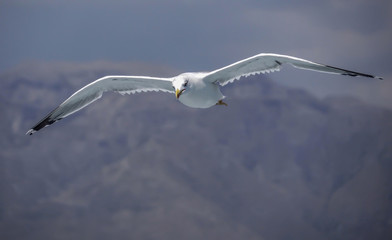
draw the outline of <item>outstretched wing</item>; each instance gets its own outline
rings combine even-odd
[[[30,135],[46,126],[50,125],[59,120],[85,107],[101,97],[104,91],[114,91],[123,94],[150,91],[156,91],[173,92],[172,85],[172,78],[158,78],[142,76],[106,76],[95,81],[85,86],[76,92],[67,99],[40,121],[26,133]]]
[[[273,54],[265,54],[263,53],[237,62],[217,70],[211,72],[206,76],[204,77],[204,81],[218,83],[221,85],[225,85],[238,79],[243,76],[248,76],[253,74],[266,73],[277,71],[279,71],[282,64],[290,64],[297,68],[327,73],[354,76],[359,76],[382,79],[383,78],[371,75],[352,71],[330,66],[313,62],[307,60],[285,55]]]

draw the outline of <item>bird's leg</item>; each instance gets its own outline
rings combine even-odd
[[[222,101],[224,100],[220,100],[215,104],[217,105],[221,105],[228,106],[228,104],[224,102]]]

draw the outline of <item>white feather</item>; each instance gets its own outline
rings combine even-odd
[[[307,60],[285,55],[274,54],[270,54],[259,54],[249,58],[245,59],[224,67],[211,72],[206,76],[204,77],[204,81],[210,82],[214,82],[218,83],[223,86],[227,84],[232,82],[232,78],[236,80],[243,76],[247,77],[252,73],[264,73],[262,74],[278,71],[280,70],[282,64],[289,64],[297,68],[302,69],[315,71],[336,74],[348,75],[353,76],[360,76],[376,78],[383,79],[379,77],[352,71],[334,67],[309,61]]]

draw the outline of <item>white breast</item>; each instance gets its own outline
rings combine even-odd
[[[205,83],[201,80],[200,82],[194,85],[182,94],[179,99],[180,102],[189,107],[196,108],[208,108],[215,105],[218,101],[224,98],[224,97],[220,90],[218,85],[210,83]]]

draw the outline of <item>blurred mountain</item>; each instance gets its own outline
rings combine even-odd
[[[117,74],[171,76],[177,73],[167,67],[136,63],[120,64],[99,62],[91,64],[45,63],[26,64],[1,74],[0,109],[2,113],[0,147],[0,239],[266,239],[391,239],[392,232],[392,112],[370,106],[352,98],[338,97],[320,100],[304,91],[281,87],[267,77],[278,78],[280,73],[252,77],[223,88],[229,107],[219,106],[204,110],[187,108],[176,101],[173,95],[165,93],[148,93],[122,97],[118,94],[109,93],[93,105],[31,136],[24,135],[29,128],[80,87],[104,75]]]

